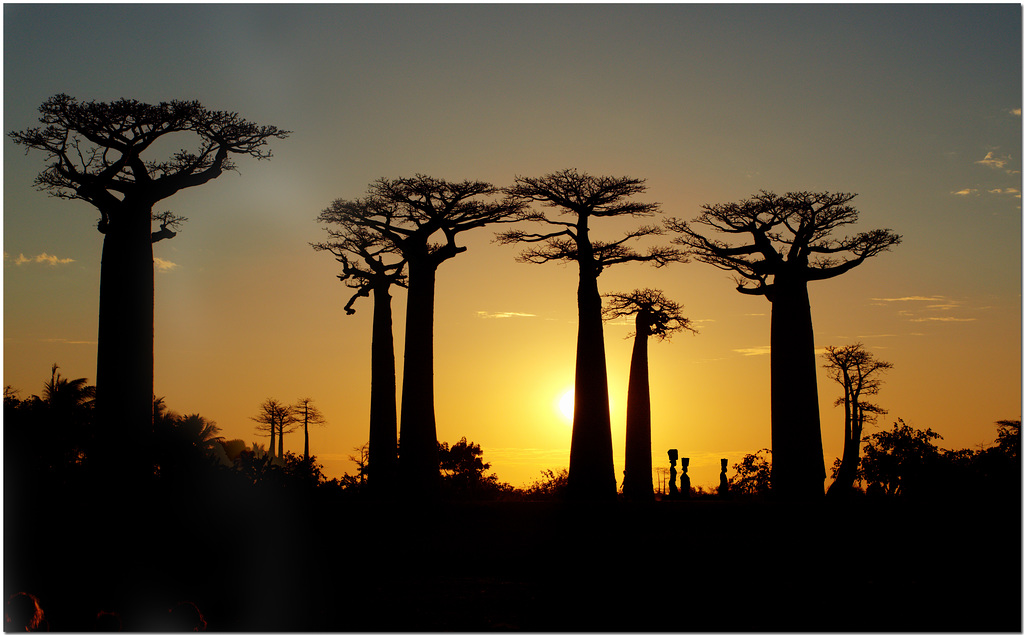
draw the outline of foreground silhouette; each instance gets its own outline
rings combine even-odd
[[[848,204],[855,194],[794,192],[779,196],[766,191],[740,202],[703,206],[704,212],[690,223],[668,218],[665,225],[681,235],[675,239],[694,259],[737,273],[737,292],[763,296],[771,303],[771,398],[772,450],[775,463],[773,482],[777,495],[794,499],[817,499],[823,496],[824,468],[816,378],[816,365],[808,283],[836,277],[862,264],[866,260],[899,244],[901,237],[884,228],[842,238],[832,237],[835,231],[858,220],[858,212]],[[745,236],[746,241],[734,246],[719,241],[717,237],[703,234],[695,226],[730,236]]]
[[[153,341],[154,319],[153,243],[176,236],[173,230],[183,219],[167,212],[154,216],[153,206],[181,190],[205,184],[234,167],[230,155],[246,155],[260,160],[271,156],[266,146],[271,138],[285,138],[289,132],[248,122],[234,113],[209,110],[195,101],[171,101],[152,105],[124,98],[111,102],[80,102],[66,94],[57,94],[39,107],[42,126],[9,134],[17,144],[43,152],[48,163],[36,179],[36,186],[55,197],[88,202],[101,213],[97,228],[104,236],[101,264],[96,386],[96,406],[99,423],[96,456],[108,469],[126,473],[132,480],[144,477],[149,470],[138,450],[149,443],[153,417]],[[169,159],[160,160],[142,155],[154,145],[162,145],[171,137],[198,138],[199,147],[191,151],[179,148]],[[161,220],[159,232],[151,230],[154,218]]]
[[[661,234],[661,229],[651,226],[642,226],[627,232],[621,239],[611,242],[593,240],[590,235],[591,223],[598,219],[624,216],[641,217],[652,216],[660,210],[656,203],[638,203],[628,198],[646,191],[643,180],[627,177],[597,177],[569,169],[539,177],[516,177],[515,184],[506,190],[510,197],[524,205],[534,203],[557,209],[575,220],[550,219],[544,212],[533,210],[524,212],[519,219],[554,227],[546,233],[529,233],[518,229],[498,234],[497,241],[503,244],[538,244],[523,251],[518,258],[521,262],[542,263],[554,261],[576,262],[579,268],[578,303],[579,320],[576,355],[574,404],[569,473],[569,497],[578,500],[614,500],[616,489],[612,450],[607,373],[598,277],[608,266],[630,262],[649,262],[661,266],[682,259],[678,249],[655,246],[642,254],[626,243],[642,237]]]

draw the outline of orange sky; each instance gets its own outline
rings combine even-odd
[[[264,5],[102,6],[4,5],[4,125],[7,132],[33,126],[38,105],[59,91],[84,99],[192,99],[296,132],[274,144],[270,162],[239,161],[239,171],[175,196],[162,206],[190,219],[175,239],[157,244],[156,390],[173,410],[211,417],[229,438],[256,439],[250,418],[264,399],[315,398],[330,423],[311,432],[311,447],[333,477],[355,468],[346,458],[368,438],[370,307],[364,300],[353,317],[341,310],[348,298],[332,257],[307,245],[324,238],[315,218],[335,197],[359,198],[373,179],[422,173],[451,180],[478,179],[509,186],[516,175],[537,176],[564,168],[648,179],[645,200],[660,202],[666,215],[692,219],[704,204],[740,200],[762,189],[852,191],[862,219],[852,232],[887,226],[904,237],[903,244],[839,278],[811,285],[816,346],[861,343],[894,366],[876,400],[890,415],[943,435],[942,448],[978,447],[995,439],[995,420],[1020,417],[1021,251],[1021,38],[1019,5],[801,5],[797,6],[677,5]],[[439,440],[479,442],[499,479],[520,485],[568,464],[570,430],[557,410],[557,398],[572,385],[576,323],[576,273],[571,267],[515,263],[516,248],[494,245],[492,230],[464,234],[468,251],[440,266],[435,319],[436,414]],[[667,467],[667,448],[690,458],[693,485],[717,485],[719,462],[769,447],[769,302],[737,294],[727,273],[694,262],[657,269],[637,263],[610,268],[598,281],[605,294],[652,286],[681,304],[699,332],[650,345],[654,465]],[[43,160],[8,143],[4,155],[4,383],[38,394],[54,361],[66,376],[94,378],[100,235],[88,204],[51,199],[31,186]],[[630,326],[617,322],[606,327],[616,473],[621,481]],[[841,390],[820,372],[819,385],[826,466],[841,452],[842,410],[831,406]],[[404,296],[395,294],[396,357],[401,378]],[[594,239],[614,238],[629,220],[594,227]],[[300,434],[285,438],[285,449],[302,450]]]

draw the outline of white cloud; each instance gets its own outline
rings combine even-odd
[[[47,264],[51,266],[55,266],[61,264],[69,264],[76,261],[71,258],[62,258],[44,252],[35,256],[27,257],[21,253],[16,257],[12,261],[14,265],[19,266],[29,263],[36,263]],[[9,256],[5,251],[4,255],[5,261]]]
[[[171,271],[178,268],[178,264],[158,257],[154,257],[154,267],[157,272],[166,272]]]
[[[516,312],[499,312],[477,311],[476,313],[478,318],[489,319],[493,318],[498,319],[517,317],[536,317],[535,314]]]

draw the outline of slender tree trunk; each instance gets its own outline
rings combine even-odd
[[[154,288],[151,210],[143,204],[132,207],[124,206],[116,216],[112,214],[104,236],[101,262],[96,387],[97,437],[93,457],[102,473],[119,478],[137,479],[149,473],[153,419],[153,388]]]
[[[626,500],[654,501],[651,448],[651,414],[648,355],[648,316],[642,311],[637,314],[636,329],[630,367],[627,402],[625,453],[625,473],[623,481],[623,494]]]
[[[400,455],[401,487],[414,498],[430,498],[436,495],[439,485],[437,444],[433,389],[433,316],[436,267],[427,257],[409,260],[409,271],[403,381],[401,407]]]
[[[374,496],[387,496],[395,489],[397,477],[397,424],[396,377],[392,319],[391,296],[386,287],[375,287],[373,291],[373,314],[371,352],[371,382],[369,443],[366,474],[366,484]]]
[[[816,364],[810,306],[806,280],[791,280],[776,274],[772,302],[771,327],[771,398],[773,467],[772,488],[780,498],[794,500],[814,500],[822,497],[825,474],[821,436],[816,377]]]
[[[272,416],[270,423],[270,434],[269,451],[268,453],[269,457],[273,458],[275,454],[275,450],[276,432],[277,425]]]
[[[284,460],[283,441],[284,432],[283,425],[283,420],[278,423],[279,432],[278,437],[278,458]]]
[[[612,449],[607,375],[601,311],[601,303],[596,274],[591,263],[585,260],[581,262],[578,295],[579,319],[575,375],[575,397],[567,496],[572,500],[615,500],[616,487]]]
[[[306,410],[304,414],[304,419],[303,423],[304,427],[304,461],[308,466],[309,462],[309,444],[308,421],[308,404]]]
[[[841,369],[843,381],[844,393],[843,401],[844,409],[844,448],[840,466],[835,479],[825,494],[830,497],[842,497],[848,494],[854,478],[847,478],[850,467],[848,461],[850,441],[853,435],[854,423],[854,406],[851,393],[851,382],[847,369]]]

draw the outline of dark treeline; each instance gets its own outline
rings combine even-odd
[[[809,284],[842,275],[902,242],[889,228],[841,234],[859,220],[852,193],[762,191],[743,201],[707,204],[695,218],[638,224],[613,237],[599,235],[610,218],[654,219],[661,205],[636,199],[647,192],[643,178],[587,174],[571,168],[539,176],[515,176],[508,186],[421,176],[376,179],[361,198],[338,198],[318,215],[329,238],[311,246],[334,255],[342,267],[338,278],[354,292],[345,309],[351,314],[359,297],[373,297],[369,442],[354,455],[355,474],[328,480],[310,447],[310,427],[326,422],[308,397],[293,405],[267,400],[254,419],[269,446],[222,439],[214,421],[169,411],[153,389],[153,243],[175,237],[186,219],[153,207],[183,189],[206,185],[234,166],[232,158],[268,159],[268,144],[291,133],[188,101],[83,103],[61,93],[41,104],[40,126],[9,134],[14,142],[45,157],[35,187],[55,197],[88,202],[99,214],[97,229],[103,236],[95,386],[61,377],[55,365],[41,394],[25,398],[9,386],[4,394],[5,546],[8,631],[19,615],[35,628],[90,630],[116,622],[125,630],[175,630],[180,627],[219,630],[868,630],[1020,630],[1020,497],[1019,420],[998,421],[996,444],[984,450],[939,450],[937,433],[904,425],[863,436],[884,410],[872,401],[889,366],[858,346],[829,349],[825,368],[843,388],[844,445],[827,498]],[[519,489],[500,482],[472,441],[438,442],[434,409],[433,324],[436,280],[465,249],[461,236],[499,225],[494,242],[523,248],[516,258],[525,263],[573,262],[579,273],[574,417],[568,469],[546,469],[532,486]],[[771,448],[743,458],[713,493],[690,488],[654,503],[647,341],[690,326],[679,305],[652,288],[602,296],[598,277],[610,266],[641,262],[663,267],[693,260],[733,273],[739,293],[764,297],[771,304]],[[613,465],[603,320],[637,315],[629,382],[626,461],[621,498]],[[391,297],[402,288],[407,295],[401,411],[398,405]],[[884,624],[850,605],[867,591],[889,598]],[[991,528],[999,527],[999,561],[968,560],[974,549],[995,543]],[[284,436],[303,429],[303,453],[284,452]],[[182,148],[167,158],[150,156],[170,143]],[[673,597],[664,611],[651,598]],[[899,543],[882,539],[902,531]],[[667,244],[644,244],[671,235]]]

